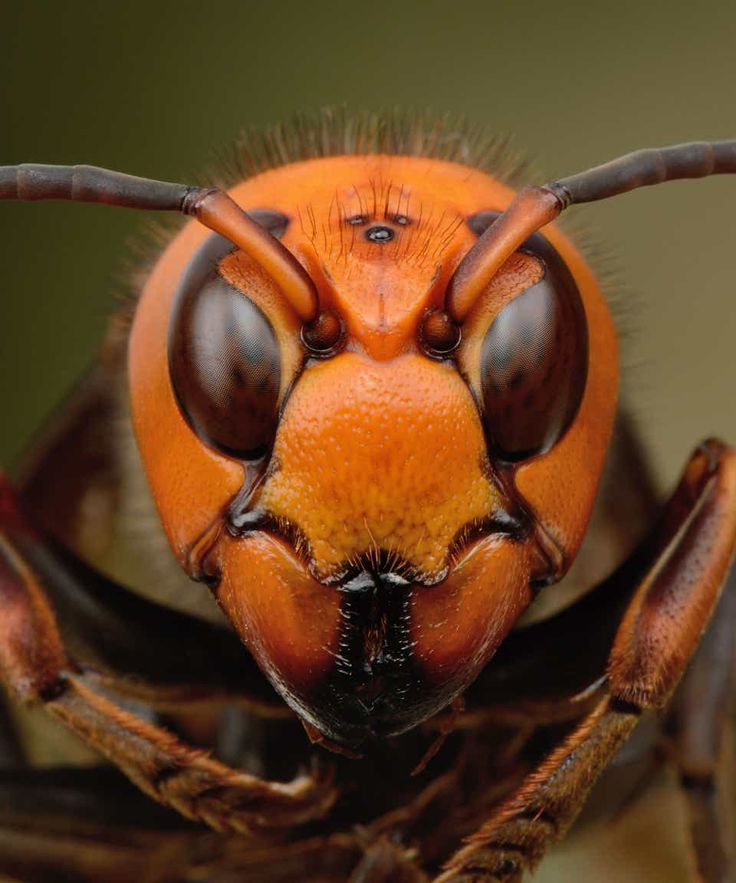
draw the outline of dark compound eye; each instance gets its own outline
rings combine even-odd
[[[218,263],[234,246],[216,234],[208,240],[189,265],[176,296],[169,331],[169,370],[174,390],[183,415],[200,439],[215,449],[242,460],[254,460],[263,456],[272,444],[277,425],[280,382],[280,352],[272,327],[263,312],[243,293],[232,287],[218,273]]]
[[[503,460],[518,461],[547,451],[560,439],[575,417],[585,389],[588,366],[588,331],[583,304],[576,285],[567,267],[557,252],[541,234],[533,234],[520,249],[542,260],[545,270],[543,278],[504,307],[489,328],[481,349],[481,390],[486,431],[491,447]]]

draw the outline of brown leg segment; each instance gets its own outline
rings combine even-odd
[[[609,658],[607,694],[506,802],[502,803],[491,819],[452,857],[435,883],[467,883],[484,880],[519,881],[525,867],[534,867],[550,844],[563,836],[579,813],[593,784],[636,725],[643,708],[664,706],[673,692],[713,612],[736,546],[736,454],[717,441],[708,441],[695,451],[648,544],[658,555],[639,584],[619,626]]]
[[[30,883],[66,883],[73,880],[88,883],[175,883],[209,880],[236,883],[293,883],[297,881],[340,883],[427,883],[428,877],[417,864],[415,853],[395,838],[360,826],[345,832],[312,835],[294,842],[263,842],[233,834],[215,835],[201,825],[194,825],[149,800],[112,767],[27,770],[0,774],[0,872]]]
[[[147,723],[91,689],[94,680],[67,657],[53,611],[37,573],[19,552],[12,535],[29,530],[8,485],[4,483],[0,489],[0,671],[12,695],[22,702],[44,702],[46,710],[114,762],[146,793],[190,818],[203,821],[216,829],[248,833],[303,823],[323,816],[334,800],[334,792],[326,776],[301,775],[289,783],[270,782],[231,768],[188,746],[163,729]]]
[[[245,883],[292,883],[296,880],[318,880],[322,883],[344,883],[365,851],[354,835],[312,836],[294,843],[265,843],[235,834],[214,834],[202,825],[195,825],[149,800],[111,767],[28,770],[14,774],[0,774],[0,878],[35,883],[175,883],[206,880]]]
[[[144,721],[89,688],[83,676],[70,674],[63,677],[63,688],[59,696],[46,702],[46,710],[112,761],[139,787],[155,799],[178,810],[186,817],[204,822],[216,830],[246,833],[301,824],[322,816],[332,804],[334,796],[327,776],[304,774],[287,783],[271,782],[230,768],[208,756],[206,752],[193,749],[165,730]]]
[[[701,883],[728,883],[736,877],[733,842],[735,834],[733,812],[736,806],[733,783],[736,768],[732,744],[728,737],[728,728],[733,710],[734,689],[736,682],[736,567],[731,573],[712,622],[678,690],[668,718],[668,729],[675,762],[680,774],[681,785],[687,802],[697,869]]]

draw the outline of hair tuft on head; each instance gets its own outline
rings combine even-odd
[[[515,188],[529,181],[535,171],[513,150],[510,137],[493,134],[486,127],[472,124],[459,115],[397,109],[350,112],[341,106],[327,106],[316,111],[296,113],[290,120],[262,128],[253,126],[246,127],[223,158],[217,184],[227,187],[265,171],[295,162],[334,156],[391,155],[424,157],[460,163],[488,173]]]

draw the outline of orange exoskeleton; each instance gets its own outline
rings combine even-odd
[[[426,339],[445,306],[447,283],[462,257],[477,242],[480,212],[505,209],[513,196],[508,188],[459,164],[418,157],[319,158],[268,171],[239,185],[229,195],[247,211],[266,210],[281,217],[280,243],[304,265],[315,285],[322,322],[329,316],[335,327],[324,347],[301,334],[303,320],[254,258],[194,223],[181,232],[164,254],[145,285],[130,337],[130,377],[133,420],[147,474],[172,547],[185,568],[212,578],[218,601],[265,672],[299,714],[332,739],[359,743],[367,735],[400,733],[444,707],[470,683],[533,597],[534,588],[560,579],[578,549],[590,513],[613,421],[617,384],[616,344],[611,319],[595,280],[570,242],[556,231],[529,243],[489,285],[461,328],[451,323],[448,343]]]
[[[716,604],[736,543],[736,465],[732,451],[714,440],[699,448],[653,534],[615,575],[605,603],[599,590],[561,615],[506,639],[536,595],[563,578],[576,558],[590,520],[612,434],[619,382],[617,338],[598,280],[575,245],[553,222],[565,207],[674,178],[736,171],[736,141],[640,152],[559,182],[520,190],[468,162],[463,146],[430,127],[402,141],[385,121],[375,120],[358,137],[348,126],[338,144],[310,134],[306,154],[237,181],[226,191],[142,180],[90,167],[24,166],[0,168],[0,199],[76,199],[193,214],[160,255],[142,287],[127,341],[130,418],[147,483],[170,548],[184,572],[212,594],[238,638],[314,741],[352,756],[413,729],[458,703],[482,671],[492,678],[498,650],[520,642],[520,654],[571,641],[572,623],[604,619],[610,631],[597,674],[584,685],[586,701],[565,718],[575,722],[503,800],[486,798],[483,825],[460,852],[416,857],[377,838],[389,875],[350,879],[423,879],[447,860],[441,880],[513,879],[569,826],[598,774],[647,708],[669,699]],[[112,703],[93,688],[100,669],[65,639],[68,593],[57,585],[88,580],[77,564],[55,560],[7,487],[1,507],[0,603],[8,613],[0,634],[0,659],[10,687],[24,700],[43,699],[51,712],[106,755],[155,798],[221,830],[261,832],[323,818],[336,798],[332,785],[317,775],[281,785],[227,768]],[[153,673],[145,690],[124,664],[102,678],[107,685],[155,704],[165,693]],[[27,496],[59,507],[55,478]],[[197,624],[171,619],[167,634],[200,634]],[[524,702],[543,721],[543,704],[532,685]],[[202,648],[220,640],[202,632]]]

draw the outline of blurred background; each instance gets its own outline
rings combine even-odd
[[[0,6],[0,162],[91,163],[166,180],[195,180],[244,124],[265,124],[289,117],[296,110],[343,103],[354,109],[400,105],[461,113],[515,139],[550,177],[571,173],[638,147],[736,136],[736,4],[702,0],[697,4],[675,0],[619,0],[615,3],[537,0],[518,3],[477,0],[354,3],[283,0],[276,2],[81,2],[2,2]],[[656,187],[575,211],[576,226],[589,227],[613,260],[626,314],[625,385],[662,484],[671,484],[693,444],[711,433],[736,441],[735,367],[736,287],[731,259],[736,247],[736,177]],[[4,203],[0,205],[1,296],[0,301],[0,463],[9,466],[32,437],[35,429],[92,359],[114,301],[130,240],[146,223],[142,213],[81,205]],[[600,864],[615,861],[598,847],[580,879],[603,879]],[[652,833],[640,824],[637,837],[651,848],[639,851],[640,864],[651,849]],[[656,879],[638,866],[615,879]],[[657,879],[680,880],[676,867]]]

